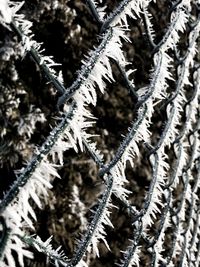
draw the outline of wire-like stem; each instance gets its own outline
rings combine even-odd
[[[132,84],[127,76],[126,72],[123,66],[121,66],[119,62],[115,61],[115,63],[117,66],[122,76],[125,83],[125,85],[129,91],[134,102],[135,103],[139,102],[138,101],[138,97],[139,98],[134,86]]]
[[[113,178],[110,176],[108,176],[107,179],[106,189],[105,190],[102,197],[96,210],[93,218],[87,229],[86,233],[85,234],[79,243],[76,251],[75,254],[70,262],[70,266],[76,266],[78,263],[80,261],[87,250],[92,238],[96,231],[103,215],[106,208],[107,208],[109,200],[111,196],[113,183]]]
[[[128,89],[129,90],[134,101],[135,102],[139,101],[138,100],[138,95],[130,81],[128,77],[127,76],[125,69],[118,61],[114,60],[113,60],[117,66],[125,82],[125,84]],[[90,9],[93,16],[97,23],[99,23],[100,21],[99,17],[98,12],[94,4],[91,3],[89,6]],[[101,21],[101,26],[103,27],[103,21]],[[108,28],[107,26],[105,29],[104,27],[104,31]],[[87,3],[87,0],[86,1]]]
[[[64,86],[59,81],[59,80],[54,77],[46,64],[44,63],[41,64],[41,57],[35,48],[32,46],[28,52],[31,56],[33,59],[37,64],[45,75],[46,79],[50,82],[51,82],[55,89],[61,94],[63,94],[66,90]],[[23,33],[20,29],[16,24],[14,20],[13,20],[10,25],[12,30],[16,33],[21,40],[23,40]]]
[[[103,32],[107,29],[109,28],[112,23],[116,18],[118,16],[123,12],[125,8],[132,0],[123,0],[115,9],[108,17],[103,23],[102,27],[101,28],[101,32]]]
[[[93,0],[85,0],[95,20],[99,26],[101,26],[103,22],[100,17],[97,11],[95,4]]]
[[[69,112],[66,114],[58,125],[58,126],[53,129],[49,136],[40,148],[39,151],[33,158],[24,170],[23,172],[17,179],[11,187],[6,193],[0,203],[0,214],[4,211],[9,204],[15,199],[19,192],[21,187],[23,187],[28,181],[31,177],[38,166],[45,156],[49,153],[56,142],[69,125],[70,122],[74,115],[76,108],[76,103],[74,102],[71,107]]]
[[[151,31],[149,27],[148,20],[149,22],[148,14],[147,16],[146,11],[144,7],[143,9],[143,21],[145,30],[148,38],[149,43],[153,49],[154,47],[155,49],[156,45],[154,41],[153,38]]]
[[[0,218],[0,225],[2,229],[1,228],[0,244],[0,260],[2,259],[3,253],[5,249],[9,236],[10,232],[10,230],[7,226],[5,220],[1,215]]]
[[[173,231],[171,249],[166,255],[166,266],[172,263],[174,255],[176,255],[178,264],[183,265],[187,252],[193,252],[196,257],[199,251],[197,240],[199,233],[199,205],[197,198],[199,187],[199,128],[200,124],[198,103],[199,91],[199,78],[195,76],[198,69],[196,45],[199,35],[199,27],[200,19],[199,14],[192,17],[198,17],[189,30],[188,44],[184,55],[180,59],[177,50],[180,34],[190,19],[184,7],[184,1],[179,0],[174,3],[171,10],[172,14],[170,25],[159,43],[155,44],[151,29],[150,19],[146,7],[151,1],[143,1],[123,0],[104,21],[94,0],[85,0],[100,31],[100,44],[87,56],[87,62],[83,64],[76,79],[67,90],[51,68],[51,58],[45,59],[37,48],[37,43],[23,33],[23,27],[17,26],[17,18],[11,22],[10,27],[16,34],[26,48],[30,45],[27,51],[39,67],[42,73],[61,95],[58,100],[58,107],[68,102],[70,106],[69,112],[63,116],[60,122],[53,130],[30,162],[5,195],[0,203],[0,225],[1,229],[0,246],[0,258],[3,258],[7,243],[13,232],[6,224],[6,208],[15,201],[20,193],[20,189],[26,185],[42,162],[50,154],[53,147],[66,130],[72,131],[70,124],[74,117],[79,104],[78,100],[85,98],[83,102],[86,107],[86,95],[91,93],[91,98],[96,104],[96,94],[92,90],[99,84],[95,79],[99,72],[95,67],[101,65],[100,71],[107,73],[99,77],[104,91],[104,80],[112,81],[112,63],[116,64],[126,87],[130,92],[134,105],[133,113],[137,115],[131,127],[122,141],[111,161],[105,164],[94,144],[90,144],[90,140],[84,128],[81,128],[80,139],[90,156],[100,168],[99,174],[105,184],[105,189],[97,202],[97,207],[92,218],[71,259],[66,258],[56,250],[52,250],[48,243],[26,236],[14,235],[27,244],[34,247],[43,253],[55,263],[62,266],[75,267],[84,258],[86,251],[90,253],[92,249],[98,254],[97,241],[101,239],[107,244],[105,240],[104,224],[112,225],[108,218],[112,194],[117,197],[117,203],[128,210],[134,230],[131,234],[133,236],[131,245],[126,249],[124,260],[120,266],[127,267],[133,264],[138,265],[138,253],[144,254],[143,249],[140,249],[140,243],[145,243],[144,247],[151,257],[151,267],[161,264],[164,253],[159,245],[167,240],[168,219],[174,217],[169,227]],[[160,132],[160,139],[155,135],[151,136],[151,140],[158,140],[153,149],[150,143],[146,146],[152,150],[148,154],[152,169],[150,173],[151,181],[140,211],[130,205],[127,199],[121,199],[117,193],[118,179],[125,179],[126,161],[131,159],[137,152],[139,143],[149,142],[150,132],[155,126],[151,123],[157,119],[156,110],[157,101],[165,102],[164,108],[170,108],[164,129]],[[140,12],[143,19],[144,27],[152,48],[154,66],[149,84],[144,90],[136,90],[126,71],[126,64],[122,49],[121,37],[125,38],[123,34],[125,29],[117,26],[122,25],[128,27],[128,16],[136,18]],[[175,52],[175,67],[177,67],[177,77],[176,88],[168,99],[168,80],[175,76],[171,65],[173,52]],[[121,55],[121,60],[111,52],[110,45],[113,39]],[[157,215],[161,209],[155,234],[152,238],[147,229],[155,226],[154,221]],[[190,85],[191,81],[194,88],[191,92],[185,92],[185,85]],[[176,186],[181,180],[183,189]],[[179,193],[176,203],[173,194]],[[190,71],[193,71],[193,81],[190,76]],[[184,212],[188,205],[189,213]],[[174,165],[170,168],[171,159]],[[134,8],[134,4],[138,5],[138,9]],[[174,162],[172,158],[174,153],[175,157]],[[167,150],[167,145],[172,152]],[[115,34],[118,29],[119,35]],[[191,238],[188,233],[193,234]],[[28,35],[29,31],[24,30]],[[27,213],[31,212],[31,208]]]
[[[111,39],[113,35],[113,31],[112,29],[108,29],[108,30],[103,37],[101,42],[100,44],[94,51],[90,57],[88,61],[85,65],[83,65],[79,73],[77,78],[73,83],[65,92],[61,97],[59,97],[57,105],[59,107],[71,98],[74,94],[88,78],[95,65],[101,56],[108,43]]]
[[[124,152],[136,134],[138,130],[138,129],[142,122],[145,116],[147,111],[147,107],[145,105],[144,108],[138,112],[138,116],[137,120],[133,123],[133,125],[121,144],[118,149],[116,153],[115,152],[115,157],[105,166],[101,169],[100,168],[99,175],[101,176],[105,175],[104,174],[109,172],[111,168],[113,168],[121,158],[124,153]]]
[[[45,255],[47,256],[47,258],[51,260],[51,262],[55,264],[55,266],[63,266],[68,266],[68,261],[69,261],[62,251],[60,254],[59,249],[55,250],[52,250],[54,249],[47,247],[49,246],[44,244],[46,243],[44,241],[43,243],[38,240],[37,239],[30,236],[24,236],[16,235],[17,237],[27,245],[37,249]]]

